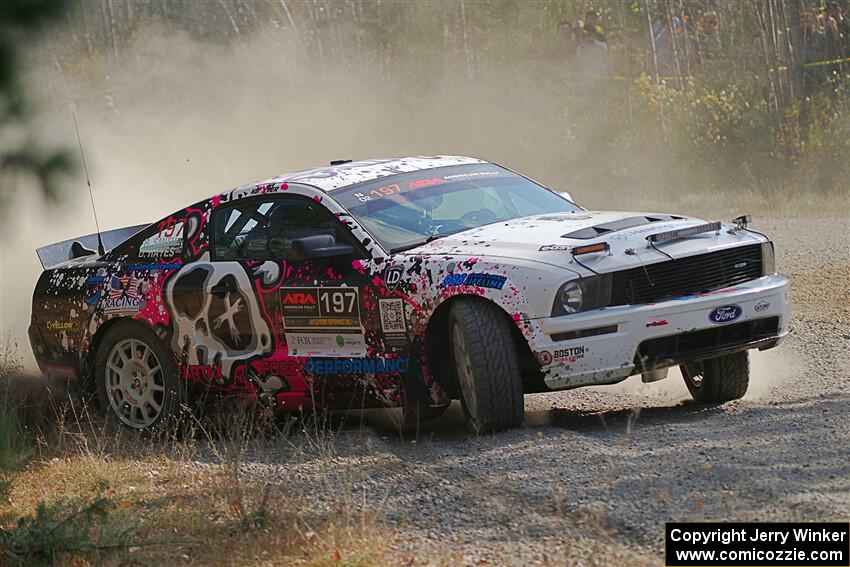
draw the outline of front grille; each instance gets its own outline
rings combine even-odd
[[[779,331],[779,317],[767,318],[720,326],[664,337],[643,341],[638,347],[634,362],[637,369],[641,371],[675,365],[687,361],[750,347],[759,342],[777,338]]]
[[[749,281],[762,276],[762,260],[761,245],[755,244],[662,262],[613,273],[611,306],[620,305],[652,303],[683,296],[697,294],[725,288]]]

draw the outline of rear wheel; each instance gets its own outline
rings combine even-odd
[[[184,396],[176,367],[167,348],[154,333],[138,324],[121,322],[107,332],[97,354],[95,364],[95,377],[99,403],[109,417],[116,420],[126,427],[139,430],[149,430],[164,425],[174,425],[178,423],[180,410]]]
[[[724,402],[739,399],[744,396],[748,388],[749,376],[749,362],[747,350],[727,355],[681,365],[680,368],[686,384],[694,400],[707,404]]]
[[[519,362],[508,321],[495,305],[482,301],[460,299],[452,306],[449,316],[449,326],[455,375],[459,386],[461,401],[469,427],[476,433],[488,433],[520,426],[524,413],[523,390]]]

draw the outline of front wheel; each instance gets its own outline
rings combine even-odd
[[[736,353],[681,365],[680,368],[686,384],[693,398],[698,402],[706,404],[715,404],[742,398],[748,389],[749,375],[749,362],[747,350]]]
[[[463,407],[469,427],[476,433],[482,434],[509,429],[521,425],[524,413],[523,387],[519,363],[509,324],[506,318],[495,305],[483,301],[459,299],[452,307],[449,316],[449,326],[455,375],[458,383]]]
[[[138,430],[149,430],[164,425],[174,425],[178,422],[181,405],[184,397],[177,370],[168,350],[154,333],[138,324],[121,322],[108,331],[97,353],[95,363],[95,375],[98,398],[101,407],[110,418],[116,419],[126,427]]]

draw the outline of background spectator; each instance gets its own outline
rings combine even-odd
[[[605,36],[598,28],[598,18],[595,12],[588,11],[585,15],[580,40],[576,49],[576,65],[580,80],[580,86],[583,92],[597,91],[601,88],[605,88],[610,78],[610,71],[608,47]]]
[[[687,34],[682,20],[677,15],[670,18],[662,17],[653,24],[652,29],[656,52],[656,58],[659,76],[666,78],[679,75],[688,75],[689,69],[687,57],[691,50],[690,40]],[[652,68],[653,61],[649,61],[649,68]]]
[[[716,12],[710,11],[703,14],[701,14],[697,22],[696,36],[698,58],[699,57],[701,61],[717,59],[721,53],[722,46],[718,30],[718,18]]]
[[[844,9],[839,2],[833,1],[828,4],[825,16],[825,28],[826,50],[827,56],[831,59],[837,59],[846,57],[850,57],[850,20],[845,13]],[[846,65],[842,65],[841,68],[846,68]]]

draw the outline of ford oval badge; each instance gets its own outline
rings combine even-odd
[[[710,322],[717,324],[723,324],[732,322],[738,319],[743,314],[743,309],[738,305],[730,305],[716,308],[709,313],[708,318]]]

